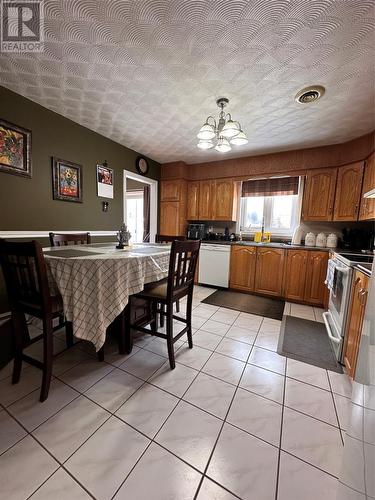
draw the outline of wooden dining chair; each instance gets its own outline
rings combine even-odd
[[[68,234],[62,233],[57,233],[49,232],[50,246],[60,246],[67,245],[71,243],[75,245],[80,244],[91,244],[91,236],[89,232],[83,233],[72,233]]]
[[[155,242],[158,243],[171,243],[174,241],[186,241],[186,237],[184,236],[163,235],[157,234],[155,237]],[[180,313],[180,304],[179,299],[176,303],[176,312]],[[160,326],[163,327],[164,325],[164,317],[162,314],[160,317]]]
[[[42,369],[43,375],[40,396],[41,403],[47,399],[51,380],[53,357],[53,332],[65,325],[68,348],[73,345],[73,332],[71,323],[64,321],[63,301],[60,295],[51,295],[48,282],[47,271],[42,248],[36,241],[28,242],[10,242],[0,239],[0,261],[6,285],[11,311],[11,318],[15,352],[12,384],[19,383],[23,361]],[[43,333],[31,339],[28,331],[25,314],[41,319],[43,323]],[[43,362],[37,360],[23,353],[24,348],[42,339],[43,341]],[[53,328],[53,322],[54,318],[59,318],[59,324]]]
[[[195,272],[199,254],[200,245],[200,241],[179,241],[175,240],[172,244],[169,266],[169,272],[167,281],[157,282],[146,288],[141,292],[129,298],[130,306],[127,310],[125,343],[127,352],[130,352],[132,348],[132,330],[150,334],[165,339],[167,343],[169,360],[171,369],[175,369],[174,343],[186,333],[187,335],[189,348],[193,348],[192,333],[192,304]],[[151,301],[151,306],[152,314],[149,323],[151,330],[131,323],[130,319],[133,299],[140,299]],[[187,295],[187,301],[186,318],[178,316],[173,313],[173,307],[176,301]],[[166,333],[158,332],[157,314],[162,315],[166,317]],[[176,320],[186,325],[181,332],[174,336],[173,331],[173,320]]]

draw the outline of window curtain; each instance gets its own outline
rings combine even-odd
[[[242,197],[271,196],[275,196],[294,195],[298,194],[299,177],[285,177],[283,178],[274,178],[254,180],[244,181],[242,184]]]
[[[150,242],[150,185],[145,185],[143,191],[143,222],[144,227],[143,234],[143,242]]]

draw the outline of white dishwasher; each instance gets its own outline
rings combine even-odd
[[[202,243],[200,248],[199,267],[199,283],[220,287],[228,288],[229,282],[230,252],[231,248],[230,245],[224,244],[208,244]]]

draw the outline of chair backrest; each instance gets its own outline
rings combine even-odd
[[[155,238],[155,242],[158,243],[170,243],[174,241],[186,241],[186,237],[184,236],[179,236],[161,235],[157,234]]]
[[[67,245],[71,243],[75,245],[78,244],[91,244],[91,236],[89,232],[83,233],[74,233],[69,234],[57,233],[50,232],[49,237],[51,246],[58,246]]]
[[[7,289],[9,301],[12,308],[17,308],[22,303],[26,302],[38,306],[43,310],[47,312],[51,309],[51,299],[47,275],[47,271],[42,248],[39,243],[35,241],[27,242],[10,242],[0,239],[0,261]]]
[[[201,241],[199,240],[195,240],[179,241],[175,240],[172,244],[170,258],[168,279],[167,292],[167,296],[169,299],[178,292],[184,293],[183,292],[193,288],[195,274],[199,253]]]

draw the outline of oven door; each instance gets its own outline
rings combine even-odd
[[[328,309],[339,331],[342,331],[345,323],[350,291],[350,287],[352,271],[351,267],[347,266],[337,260],[335,261],[336,267],[336,288],[335,292],[331,291],[330,292]]]

